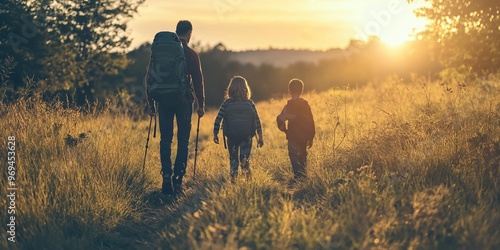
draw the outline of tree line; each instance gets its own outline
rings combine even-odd
[[[438,63],[429,63],[432,59],[428,44],[421,41],[411,42],[400,48],[396,49],[387,46],[381,42],[376,37],[367,42],[352,41],[349,47],[341,51],[342,56],[324,60],[315,63],[300,61],[299,57],[296,62],[285,67],[281,67],[268,63],[257,65],[249,63],[244,63],[231,59],[231,51],[226,50],[223,44],[210,47],[198,44],[194,46],[199,52],[205,79],[206,103],[210,106],[220,105],[229,80],[235,75],[243,75],[248,81],[253,93],[253,98],[257,101],[287,94],[287,84],[291,78],[301,78],[306,84],[306,90],[322,91],[332,88],[340,88],[348,86],[361,86],[371,81],[382,80],[387,77],[395,74],[406,79],[410,79],[415,74],[437,77],[440,67]],[[107,79],[106,85],[117,87],[124,83],[121,87],[133,95],[137,94],[140,97],[135,100],[140,102],[142,93],[138,90],[142,88],[143,80],[146,70],[146,66],[150,56],[150,44],[146,43],[135,50],[128,53],[127,57],[131,62],[121,74]]]

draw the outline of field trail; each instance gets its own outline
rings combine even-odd
[[[147,246],[154,247],[162,231],[172,225],[178,225],[182,223],[182,215],[188,211],[185,210],[189,205],[183,204],[188,200],[193,204],[195,204],[193,194],[196,187],[190,186],[193,184],[188,182],[186,185],[186,195],[182,197],[168,196],[163,195],[159,190],[149,193],[148,197],[144,198],[148,200],[146,207],[142,208],[140,220],[134,220],[126,221],[120,225],[115,230],[116,238],[118,242],[110,242],[109,246],[119,246],[123,248],[136,249],[141,249]],[[201,204],[199,199],[197,204]],[[196,207],[191,208],[196,210]],[[106,238],[109,239],[109,234]]]
[[[210,192],[209,188],[219,187],[225,184],[220,182],[216,183],[211,183],[210,187],[206,186],[207,177],[203,176],[205,171],[203,164],[207,164],[204,160],[206,154],[204,149],[211,148],[215,146],[209,137],[205,135],[207,133],[200,134],[199,141],[197,161],[197,175],[194,181],[193,174],[195,143],[195,138],[194,133],[197,129],[193,126],[190,142],[188,165],[184,179],[184,193],[181,195],[165,195],[161,193],[161,180],[158,172],[159,162],[153,166],[146,166],[157,176],[159,185],[154,190],[150,190],[143,198],[143,201],[146,205],[140,209],[140,219],[124,220],[114,231],[115,238],[106,235],[104,242],[109,241],[106,245],[113,246],[118,246],[122,248],[131,249],[157,248],[162,234],[174,227],[180,228],[188,226],[184,216],[189,213],[193,213],[201,208],[203,200],[209,199]],[[150,141],[150,146],[159,142],[158,139]],[[148,158],[160,159],[159,158],[150,156],[148,151]],[[174,158],[175,156],[175,147],[172,152]],[[174,139],[173,146],[177,143]],[[209,154],[207,158],[211,158]]]
[[[125,220],[116,227],[113,231],[102,238],[102,244],[106,247],[117,247],[127,249],[140,249],[149,245],[157,239],[159,234],[164,228],[173,223],[175,224],[180,223],[181,218],[176,216],[182,215],[182,211],[179,211],[182,201],[175,201],[175,198],[166,197],[158,191],[150,193],[148,198],[151,202],[145,207],[141,208],[140,219],[134,220]],[[177,221],[172,219],[177,218]]]

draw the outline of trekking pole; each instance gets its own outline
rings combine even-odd
[[[155,114],[154,130],[153,137],[154,138],[156,138],[157,126],[157,118]]]
[[[160,118],[157,118],[157,116],[158,112],[157,103],[158,102],[154,101],[154,111],[155,109],[154,117],[155,121],[154,119],[154,131],[153,138],[156,138],[157,128],[157,119],[158,119]]]
[[[200,121],[200,116],[198,116],[197,127],[196,137],[195,148],[195,152],[194,165],[194,169],[193,180],[195,180],[196,172],[196,164],[197,160],[198,146],[199,131]]]
[[[152,123],[153,115],[152,117],[151,115],[150,120],[149,126],[147,139],[145,148],[145,152],[143,164],[143,173],[145,169],[146,157],[148,149],[148,145],[150,137]],[[156,117],[155,119],[155,128],[156,126]]]

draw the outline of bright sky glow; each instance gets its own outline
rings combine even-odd
[[[132,49],[145,42],[151,41],[155,33],[161,30],[175,30],[175,26],[178,20],[185,19],[190,20],[194,27],[193,40],[212,45],[222,42],[228,49],[235,50],[264,49],[271,47],[276,48],[326,50],[332,48],[345,47],[352,38],[366,40],[369,36],[376,35],[383,41],[391,45],[397,45],[411,39],[411,35],[414,29],[422,30],[425,25],[425,21],[415,17],[413,10],[417,7],[422,5],[422,1],[415,3],[409,4],[404,0],[275,0],[271,1],[263,0],[149,0],[139,9],[139,13],[129,24],[133,39]]]

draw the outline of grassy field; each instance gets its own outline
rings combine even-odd
[[[212,132],[216,110],[211,110],[201,120],[196,178],[192,178],[196,117],[193,121],[191,156],[185,181],[186,191],[183,197],[165,197],[159,191],[161,184],[159,150],[159,138],[151,139],[145,172],[142,168],[149,119],[136,120],[111,104],[106,110],[85,112],[64,109],[59,105],[44,104],[33,97],[10,105],[0,104],[0,157],[6,164],[8,136],[16,136],[16,244],[7,240],[8,207],[7,174],[6,167],[0,182],[2,232],[1,249],[142,249],[146,248],[181,249],[500,249],[500,79],[465,85],[431,83],[417,78],[410,84],[394,79],[382,84],[374,84],[358,89],[345,89],[304,95],[311,105],[317,127],[317,136],[308,158],[308,179],[292,188],[286,184],[292,177],[284,135],[275,127],[275,118],[287,99],[276,99],[256,104],[263,123],[265,146],[259,149],[254,146],[251,160],[252,178],[247,180],[242,177],[234,184],[230,184],[228,154],[223,146],[212,143]]]

